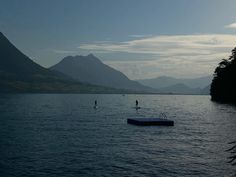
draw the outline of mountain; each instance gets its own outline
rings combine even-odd
[[[199,88],[191,88],[187,86],[184,84],[178,83],[180,84],[176,84],[169,86],[161,88],[159,88],[159,92],[161,93],[172,94],[201,94],[201,89]]]
[[[5,77],[7,79],[11,79],[16,80],[14,79],[25,80],[32,80],[36,78],[39,79],[54,79],[56,78],[61,79],[65,79],[70,77],[65,76],[62,74],[54,72],[42,67],[34,62],[20,51],[0,32],[0,70],[1,78]]]
[[[211,85],[210,85],[206,86],[206,87],[202,89],[201,93],[205,95],[209,95],[210,93],[210,89]]]
[[[164,76],[159,77],[150,79],[136,80],[139,82],[144,85],[154,88],[160,88],[167,87],[173,85],[178,84],[178,83],[177,79],[170,77]]]
[[[105,87],[94,86],[89,84],[83,84],[76,81],[68,76],[61,73],[44,68],[34,62],[28,57],[19,50],[0,32],[0,92],[53,92],[53,93],[57,92],[62,93],[66,92],[87,93],[87,92],[92,93],[116,92],[123,91],[109,88]]]
[[[212,76],[207,76],[198,78],[188,79],[190,78],[184,79],[179,79],[171,77],[163,76],[159,77],[150,79],[138,80],[137,81],[144,85],[154,88],[159,88],[166,87],[177,84],[184,84],[189,87],[192,88],[203,88],[207,86],[211,83],[212,79]]]
[[[136,90],[137,91],[143,90],[147,91],[154,90],[135,81],[130,80],[130,79],[121,72],[116,70],[105,64],[101,62],[98,58],[91,54],[87,56],[68,56],[63,59],[57,64],[53,66],[49,69],[60,72],[65,74],[69,76],[78,81],[87,83],[92,84],[98,85],[115,88],[124,89]]]
[[[144,85],[160,90],[160,92],[165,92],[165,93],[169,92],[173,93],[186,94],[209,94],[210,87],[209,86],[212,80],[212,76],[207,76],[198,78],[188,79],[190,78],[184,79],[179,79],[171,77],[164,76],[160,76],[162,77],[159,77],[151,79],[137,80],[139,82]]]

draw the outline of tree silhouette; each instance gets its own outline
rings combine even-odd
[[[211,99],[214,101],[225,102],[232,103],[236,103],[236,46],[232,51],[231,57],[230,55],[228,59],[223,59],[219,64],[217,68],[215,69],[214,76],[211,86],[210,95],[211,93]]]

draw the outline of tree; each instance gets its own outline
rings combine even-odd
[[[229,57],[228,59],[222,59],[217,68],[215,69],[214,76],[211,86],[210,94],[213,101],[227,102],[232,103],[236,103],[236,49],[235,47],[232,51],[232,53]]]

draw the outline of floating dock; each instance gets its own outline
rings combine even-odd
[[[129,118],[128,120],[127,118],[127,123],[130,124],[138,125],[147,126],[153,125],[164,126],[174,126],[174,121],[166,119],[160,118]]]

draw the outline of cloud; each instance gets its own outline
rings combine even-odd
[[[153,36],[150,34],[146,34],[148,35],[129,35],[129,37],[136,38],[140,38],[149,37]]]
[[[236,23],[232,23],[230,24],[225,26],[225,28],[229,28],[236,29]]]
[[[80,49],[87,50],[110,52],[110,53],[115,52],[140,53],[145,54],[152,54],[164,56],[174,56],[179,55],[183,56],[190,55],[206,55],[214,53],[219,51],[231,49],[235,46],[236,42],[236,35],[222,34],[205,34],[201,35],[198,34],[194,35],[183,35],[161,36],[154,36],[146,38],[139,39],[121,42],[112,43],[112,42],[101,43],[83,44],[79,46]]]
[[[105,61],[105,63],[121,71],[126,74],[129,78],[134,79],[154,78],[154,77],[166,75],[167,76],[173,76],[179,78],[191,78],[204,76],[208,75],[212,75],[214,70],[217,65],[217,63],[220,61],[216,59],[220,56],[216,55],[218,56],[213,56],[210,58],[206,60],[203,58],[199,59],[197,56],[190,59],[189,60],[189,57],[182,58],[184,57],[177,57],[174,59],[171,57],[165,57],[154,60],[132,61],[115,61],[109,60],[111,61]]]
[[[79,49],[92,51],[93,53],[100,52],[115,54],[120,53],[138,56],[142,54],[143,60],[133,60],[124,57],[120,60],[106,61],[106,63],[125,73],[131,78],[155,77],[161,75],[166,75],[180,77],[192,77],[212,74],[219,61],[223,58],[230,56],[230,52],[236,45],[236,35],[226,34],[194,34],[192,35],[166,35],[146,37],[143,38],[118,42],[93,43],[80,45]],[[138,73],[137,70],[141,70]]]

